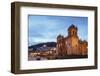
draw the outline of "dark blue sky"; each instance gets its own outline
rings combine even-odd
[[[29,36],[28,40],[29,38],[28,42],[29,40],[29,45],[35,44],[43,42],[48,42],[55,41],[56,43],[56,37],[60,34],[64,36],[67,36],[68,32],[67,31],[68,27],[72,24],[76,25],[78,28],[78,35],[81,40],[88,40],[88,18],[86,17],[78,17],[72,16],[74,17],[68,16],[45,16],[39,15],[41,16],[35,15],[29,15],[28,18],[28,24],[29,30],[28,28],[29,32]]]

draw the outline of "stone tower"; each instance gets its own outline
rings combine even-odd
[[[77,36],[77,30],[78,30],[76,26],[75,28],[75,25],[72,24],[68,29],[68,36]]]
[[[65,49],[64,45],[65,46],[64,42],[65,44],[64,37],[62,35],[58,35],[57,38],[57,46],[58,54],[59,56],[63,56],[64,54],[64,47]]]
[[[78,54],[78,45],[79,39],[77,33],[78,30],[76,26],[72,24],[68,29],[68,36],[66,40],[67,44],[66,47],[67,45],[67,52],[69,55]]]

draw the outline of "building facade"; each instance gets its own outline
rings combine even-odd
[[[78,33],[78,28],[74,25],[72,24],[68,29],[68,36],[65,37],[61,35],[57,36],[57,42],[56,49],[58,52],[58,56],[62,56],[73,55],[83,55],[81,56],[87,55],[88,51],[88,42],[84,40],[85,41],[80,40],[77,33]]]

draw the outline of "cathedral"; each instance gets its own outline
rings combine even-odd
[[[64,37],[65,36],[59,35],[57,36],[57,40],[56,47],[48,47],[45,45],[44,45],[38,49],[43,48],[42,51],[36,50],[38,51],[33,51],[33,49],[29,49],[32,51],[29,51],[28,60],[42,60],[49,59],[47,60],[54,59],[63,59],[78,58],[87,58],[88,56],[88,42],[85,40],[82,41],[82,39],[81,41],[78,35],[78,28],[74,25],[72,24],[68,29],[68,36]]]
[[[80,40],[77,33],[78,33],[78,28],[74,25],[72,24],[68,29],[68,36],[64,37],[65,36],[59,35],[57,37],[57,42],[56,49],[58,53],[58,56],[84,56],[88,54],[88,42],[84,40],[85,41]]]

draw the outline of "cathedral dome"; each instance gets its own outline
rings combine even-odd
[[[64,38],[60,33],[57,37],[57,39],[63,39]]]

